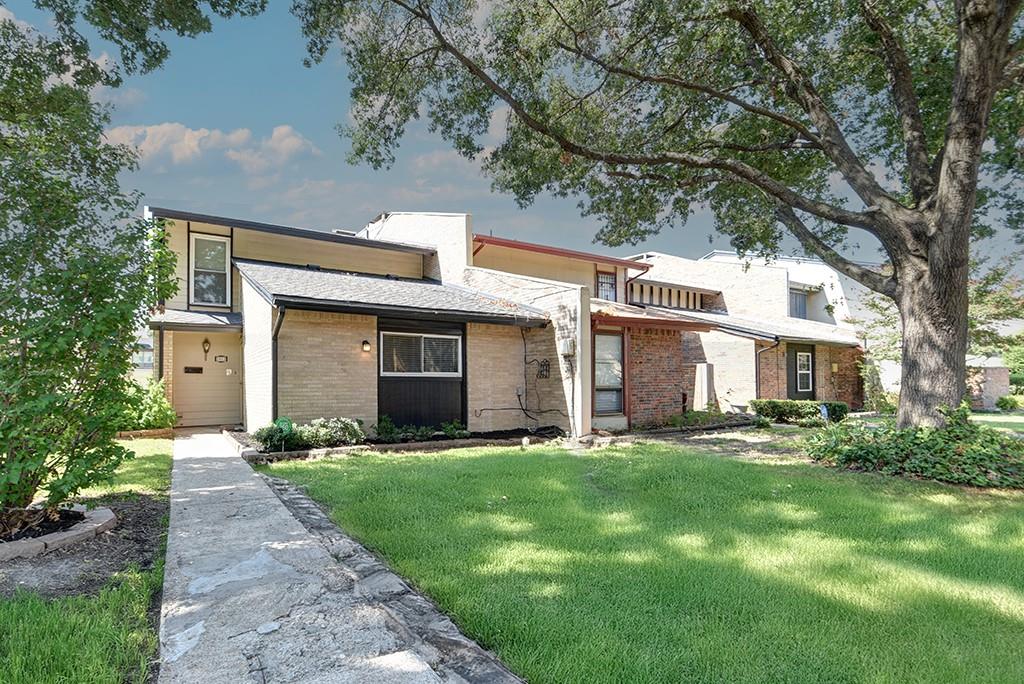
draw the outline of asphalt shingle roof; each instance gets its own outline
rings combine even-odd
[[[328,308],[350,307],[354,310],[434,313],[482,320],[493,319],[525,326],[540,326],[548,321],[542,311],[465,288],[433,281],[344,272],[268,262],[234,259],[234,264],[244,278],[265,297],[275,303],[302,303],[314,307],[319,303]]]
[[[188,311],[172,309],[166,309],[165,311],[156,313],[150,318],[150,327],[167,327],[172,328],[176,326],[199,327],[238,327],[242,325],[242,314],[238,312],[220,312]]]

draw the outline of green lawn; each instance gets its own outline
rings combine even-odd
[[[1016,413],[972,413],[971,420],[978,423],[999,429],[1021,432],[1024,432],[1024,414]],[[848,419],[871,424],[881,424],[886,418],[879,416],[864,416]]]
[[[308,486],[311,496],[329,505],[338,524],[387,558],[394,568],[435,599],[469,635],[496,651],[512,669],[534,682],[757,681],[830,682],[1024,682],[1024,495],[1003,492],[977,493],[940,485],[834,471],[814,464],[781,465],[715,456],[663,446],[642,445],[572,454],[553,448],[468,450],[416,455],[367,455],[342,459],[274,464],[269,471]]]
[[[161,563],[148,572],[131,569],[115,577],[98,595],[70,597],[48,601],[24,591],[9,600],[0,599],[0,682],[7,684],[31,684],[64,682],[99,683],[146,682],[150,662],[157,652],[158,638],[150,623],[148,613],[152,600],[161,587],[163,571]],[[137,458],[122,465],[111,483],[82,493],[84,497],[125,497],[140,493],[166,496],[170,484],[171,440],[133,440],[127,444],[137,453]]]

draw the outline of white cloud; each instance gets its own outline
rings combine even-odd
[[[306,154],[320,155],[321,151],[309,140],[288,125],[279,125],[274,128],[270,137],[262,139],[257,146],[227,150],[226,156],[240,165],[244,172],[254,174],[261,173],[273,167],[280,167],[293,158]]]
[[[270,136],[255,142],[250,129],[240,128],[229,131],[203,128],[193,129],[175,121],[147,126],[119,126],[106,131],[107,139],[113,143],[126,144],[138,147],[143,164],[166,161],[178,165],[196,162],[209,152],[223,152],[224,157],[238,164],[243,171],[249,174],[258,174],[284,165],[290,160],[305,154],[320,155],[320,150],[291,126],[281,125],[274,128]]]
[[[241,128],[226,132],[216,129],[193,129],[178,123],[169,122],[147,126],[119,126],[108,130],[106,134],[109,141],[113,143],[133,145],[138,148],[144,163],[167,156],[174,165],[196,161],[207,151],[223,149],[233,149],[247,144],[252,137],[249,129]]]

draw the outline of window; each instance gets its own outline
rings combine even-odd
[[[201,305],[230,306],[229,276],[230,238],[218,236],[192,234],[191,255],[191,303]]]
[[[613,272],[597,272],[597,297],[609,301],[617,301],[616,296],[616,274]]]
[[[404,333],[388,333],[382,332],[380,346],[382,376],[416,375],[442,377],[461,377],[461,338],[457,336],[427,335]]]
[[[621,413],[623,409],[623,357],[622,336],[615,334],[596,334],[594,343],[595,391],[595,400],[594,413],[599,414]]]
[[[807,392],[813,389],[812,357],[810,352],[796,352],[796,365],[797,391],[802,392]]]
[[[790,290],[790,316],[796,318],[807,319],[807,293],[799,290]]]

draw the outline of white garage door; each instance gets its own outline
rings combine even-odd
[[[173,336],[173,363],[174,367],[173,388],[174,407],[179,417],[178,426],[199,426],[234,425],[241,422],[241,404],[242,386],[240,333],[209,333],[175,332]],[[204,340],[209,340],[209,351],[204,353]]]

